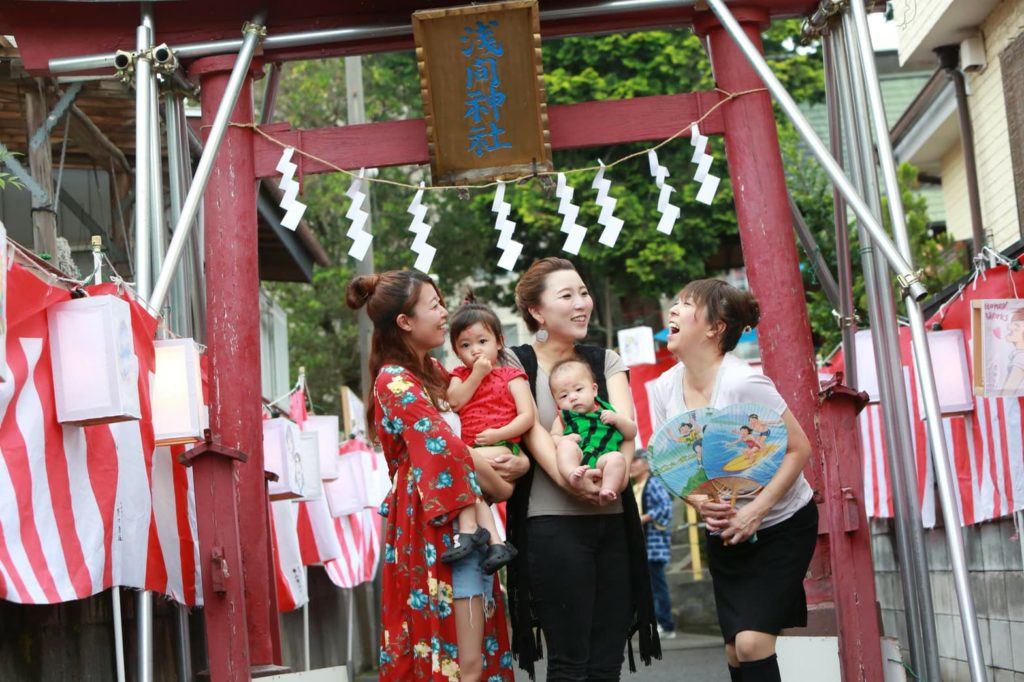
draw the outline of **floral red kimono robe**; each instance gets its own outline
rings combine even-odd
[[[380,653],[380,680],[408,682],[413,680],[452,681],[460,679],[450,566],[439,562],[439,557],[451,543],[452,522],[459,509],[474,502],[480,494],[470,453],[460,439],[451,431],[415,375],[400,366],[384,366],[375,381],[374,393],[377,404],[377,430],[394,482],[392,491],[380,509],[387,518],[382,584],[382,637]],[[497,608],[485,623],[483,681],[488,682],[511,682],[514,678],[504,610],[497,581],[494,580]]]

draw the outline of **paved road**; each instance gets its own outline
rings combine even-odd
[[[623,668],[622,682],[676,682],[683,679],[705,682],[729,682],[721,638],[696,635],[681,635],[676,639],[663,642],[663,656],[661,660],[655,660],[650,668],[640,665],[636,674],[629,674],[627,661]],[[537,682],[545,680],[544,661],[540,661],[537,670]],[[529,682],[529,677],[517,668],[516,682]]]

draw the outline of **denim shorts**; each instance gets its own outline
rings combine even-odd
[[[452,565],[452,577],[453,595],[455,599],[466,598],[483,595],[487,599],[491,598],[493,587],[493,575],[486,575],[479,565],[485,556],[486,549],[478,547],[468,556]]]

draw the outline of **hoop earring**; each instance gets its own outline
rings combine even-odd
[[[536,333],[535,337],[538,342],[543,343],[547,341],[549,337],[549,333],[545,328],[541,327]]]

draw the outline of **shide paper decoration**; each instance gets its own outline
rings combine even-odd
[[[498,248],[502,250],[502,255],[498,262],[498,266],[510,272],[513,270],[522,250],[523,244],[511,238],[517,224],[508,219],[511,211],[511,205],[504,200],[505,192],[505,183],[498,182],[491,210],[497,214],[495,227],[500,233],[497,244]]]
[[[568,235],[562,249],[572,255],[578,255],[583,241],[587,233],[587,229],[576,222],[579,214],[579,206],[572,203],[574,188],[567,185],[564,173],[558,173],[555,195],[560,201],[557,212],[564,216],[560,231]]]
[[[664,182],[669,174],[667,168],[659,163],[657,152],[653,149],[648,152],[648,158],[651,176],[655,178],[656,185],[660,190],[657,207],[662,216],[656,229],[660,232],[666,234],[670,234],[680,214],[680,208],[669,202],[671,193],[676,190]]]
[[[436,252],[435,248],[426,242],[432,227],[424,221],[428,209],[422,202],[424,184],[421,180],[420,185],[407,211],[414,217],[408,229],[416,235],[409,250],[418,255],[413,267],[424,273],[428,273],[433,259]]]
[[[600,243],[609,247],[614,247],[624,223],[621,219],[612,215],[618,200],[609,195],[611,182],[604,177],[606,165],[599,159],[600,168],[597,173],[592,184],[592,188],[597,190],[598,194],[595,202],[601,209],[597,222],[605,227],[599,238]]]
[[[369,217],[369,212],[364,206],[368,195],[362,191],[363,173],[361,169],[359,174],[353,177],[352,182],[346,192],[346,196],[353,200],[345,217],[353,221],[346,234],[353,242],[347,254],[362,262],[372,242],[372,235],[364,229]]]
[[[708,138],[700,133],[697,124],[692,124],[691,129],[691,144],[694,148],[694,152],[690,162],[698,165],[693,179],[701,184],[697,194],[696,200],[707,205],[711,205],[720,182],[720,178],[709,173],[714,158],[706,152]]]
[[[281,221],[281,225],[292,231],[296,229],[307,207],[306,205],[298,201],[299,184],[294,177],[298,166],[290,160],[294,152],[294,147],[286,147],[275,169],[283,175],[278,187],[284,192],[280,205],[287,212]]]

